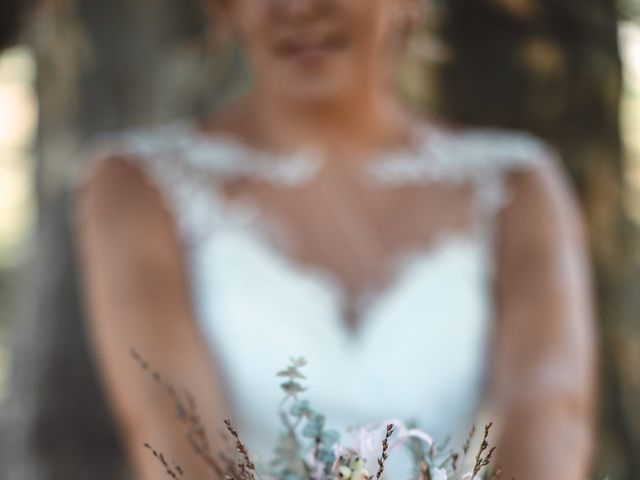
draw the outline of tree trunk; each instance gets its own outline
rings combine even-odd
[[[124,459],[109,413],[103,400],[90,352],[86,342],[81,299],[73,253],[69,208],[68,179],[84,143],[96,134],[128,127],[156,123],[209,109],[241,83],[230,83],[238,69],[237,53],[229,48],[213,53],[206,23],[207,17],[199,0],[109,0],[60,0],[41,4],[30,35],[37,61],[40,117],[37,145],[36,187],[40,216],[30,277],[29,314],[18,324],[9,399],[2,412],[2,452],[0,460],[0,476],[27,480],[85,478],[96,480],[125,479]]]
[[[564,159],[582,202],[588,223],[593,261],[597,281],[602,347],[601,429],[594,478],[640,479],[640,418],[637,406],[640,399],[640,347],[638,237],[636,229],[625,210],[626,187],[619,124],[619,107],[621,88],[621,68],[617,40],[617,10],[612,0],[448,0],[442,34],[451,49],[452,59],[441,71],[441,108],[445,115],[463,123],[525,129],[542,136],[557,148]]]
[[[26,18],[31,9],[33,8],[34,0],[4,0],[0,5],[0,52],[4,49],[14,44],[17,40]]]

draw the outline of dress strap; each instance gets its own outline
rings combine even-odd
[[[476,215],[480,228],[485,230],[493,237],[497,217],[501,210],[511,203],[514,193],[509,188],[508,178],[514,174],[530,172],[540,169],[547,162],[559,162],[559,155],[555,149],[538,137],[528,133],[493,129],[476,129],[468,132],[460,143],[458,154],[462,158],[474,159],[469,169],[471,173],[474,186]]]
[[[98,136],[89,142],[82,157],[83,161],[72,174],[72,183],[82,183],[91,175],[97,164],[106,159],[117,156],[133,163],[144,173],[148,181],[162,194],[165,205],[175,222],[182,241],[188,248],[198,243],[230,214],[220,194],[220,186],[226,181],[236,178],[258,178],[269,182],[286,185],[293,185],[303,182],[312,176],[319,166],[317,159],[309,152],[303,151],[286,155],[278,155],[259,151],[243,144],[231,137],[201,133],[192,120],[180,119],[160,126],[132,129]],[[238,209],[236,219],[242,221],[240,217],[248,215],[248,210]]]
[[[433,182],[437,183],[460,184],[470,183],[475,187],[477,208],[480,214],[493,216],[509,202],[509,193],[506,188],[506,179],[511,173],[536,169],[542,164],[549,161],[558,161],[558,154],[552,147],[535,135],[515,130],[480,128],[470,128],[457,132],[435,129],[427,132],[415,150],[392,152],[381,157],[371,164],[370,172],[376,183],[395,186]]]

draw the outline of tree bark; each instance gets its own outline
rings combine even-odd
[[[35,0],[4,0],[0,5],[0,52],[4,49],[11,46],[16,42],[23,27],[29,12],[31,11],[35,3]]]
[[[126,478],[126,462],[102,394],[85,334],[81,292],[74,259],[69,208],[69,174],[82,159],[78,156],[87,140],[99,133],[161,122],[180,116],[190,116],[212,108],[242,84],[234,81],[239,66],[235,50],[214,51],[208,32],[208,19],[199,0],[61,0],[41,3],[29,34],[36,57],[38,72],[37,91],[40,102],[40,116],[36,152],[36,188],[40,216],[33,260],[29,273],[29,314],[18,323],[10,383],[10,397],[1,412],[1,430],[0,476],[27,480],[85,478],[101,480]]]
[[[587,219],[597,288],[601,333],[602,375],[600,433],[594,478],[640,479],[640,417],[636,407],[640,402],[640,339],[639,310],[640,278],[638,233],[625,208],[626,185],[619,122],[621,70],[617,39],[617,13],[615,1],[607,0],[477,0],[448,0],[442,34],[451,49],[452,59],[441,71],[440,108],[446,115],[464,124],[514,128],[532,131],[550,142],[561,154],[577,189]]]

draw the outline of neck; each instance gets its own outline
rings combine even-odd
[[[250,99],[250,120],[254,134],[260,143],[283,148],[295,148],[301,145],[310,145],[324,150],[328,148],[347,151],[378,144],[393,143],[404,139],[409,121],[408,115],[395,95],[386,90],[371,88],[363,88],[340,101],[330,102],[304,103],[283,101],[269,94],[256,91]]]

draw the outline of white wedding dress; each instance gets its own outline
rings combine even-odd
[[[218,188],[227,180],[242,177],[273,183],[283,188],[311,181],[321,164],[311,152],[279,156],[253,150],[230,138],[201,133],[191,122],[181,120],[164,126],[120,133],[100,141],[101,147],[125,153],[136,162],[162,194],[175,221],[184,247],[193,305],[202,330],[223,378],[236,425],[249,448],[262,458],[269,457],[281,426],[277,411],[283,396],[276,373],[287,365],[291,357],[303,356],[309,361],[305,371],[309,388],[304,394],[314,409],[326,415],[327,427],[345,432],[349,427],[396,418],[415,421],[432,436],[441,440],[450,435],[460,441],[469,429],[486,389],[493,317],[492,312],[493,231],[496,215],[509,199],[505,179],[511,172],[532,168],[539,162],[556,156],[539,139],[523,133],[488,129],[469,129],[454,133],[432,127],[415,148],[382,153],[370,162],[366,173],[373,189],[435,183],[473,187],[473,225],[470,229],[442,231],[427,246],[399,257],[393,276],[383,288],[358,304],[359,327],[355,332],[347,328],[342,314],[346,292],[339,282],[326,271],[298,263],[274,242],[271,225],[259,205],[228,200]]]

